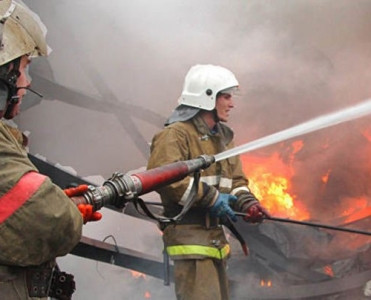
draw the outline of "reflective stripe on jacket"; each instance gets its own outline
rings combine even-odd
[[[36,172],[28,172],[5,194],[0,198],[0,223],[4,222],[8,218],[32,196],[38,189],[44,181],[46,177]]]
[[[173,246],[168,246],[166,249],[167,253],[172,257],[179,257],[177,258],[188,256],[196,256],[203,255],[206,257],[210,257],[216,259],[223,259],[227,257],[230,253],[230,247],[229,245],[225,245],[222,249],[217,249],[214,247],[205,246],[199,245],[177,245]]]
[[[211,257],[217,259],[224,259],[230,256],[230,248],[224,232],[223,227],[219,225],[206,228],[205,225],[191,224],[184,225],[180,224],[175,225],[168,225],[163,232],[163,238],[167,252],[172,259],[190,259],[188,258],[201,259],[207,257]]]

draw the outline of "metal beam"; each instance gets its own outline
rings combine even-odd
[[[149,275],[163,280],[167,279],[167,275],[165,273],[164,264],[159,258],[145,254],[144,253],[103,242],[94,239],[83,237],[79,243],[71,252],[71,254],[90,259],[111,264],[129,269]],[[170,274],[172,271],[172,266],[170,266]]]

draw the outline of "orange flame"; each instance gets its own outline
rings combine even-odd
[[[331,277],[335,276],[334,275],[332,267],[328,265],[324,266],[323,269],[324,273],[330,276]]]
[[[146,275],[143,273],[136,271],[131,270],[131,273],[134,278],[138,278],[143,277],[141,278],[146,278]]]
[[[331,171],[330,169],[326,174],[321,177],[321,181],[325,184],[327,184]]]
[[[365,218],[371,215],[371,207],[369,206],[368,205],[368,201],[366,197],[361,197],[359,198],[352,198],[351,201],[352,205],[348,206],[346,210],[343,211],[342,216],[347,217],[345,223],[351,223],[351,222]]]
[[[270,287],[272,286],[272,282],[271,280],[267,280],[261,279],[260,282],[260,286],[266,287]]]
[[[294,169],[298,167],[302,168],[308,165],[300,161],[296,161],[296,155],[304,149],[304,142],[301,140],[296,140],[287,147],[285,143],[281,144],[278,150],[267,155],[247,153],[241,155],[243,170],[249,180],[249,187],[251,190],[268,210],[274,216],[300,220],[310,219],[309,208],[305,207],[305,203],[311,203],[320,199],[302,199],[304,188],[292,186],[294,182],[299,182],[298,177],[293,177],[302,174],[302,169]],[[340,214],[343,219],[347,218],[347,223],[362,219],[370,215],[371,210],[370,205],[369,190],[366,189],[365,196],[360,196],[356,198],[349,199],[340,194],[338,198],[341,202],[336,213],[336,217]],[[313,194],[316,198],[320,198],[328,193],[332,193],[328,184],[331,180],[344,175],[329,166],[328,169],[322,170],[318,178],[315,182],[319,182],[322,186],[315,186],[317,195]],[[358,151],[362,154],[362,158],[368,158],[362,149],[366,149],[369,152],[371,144],[371,127],[369,124],[368,127],[360,129],[360,133],[362,138],[362,148]],[[321,147],[329,151],[332,145],[326,137]],[[358,167],[370,170],[371,164],[367,162],[363,165]],[[296,170],[301,172],[296,175]],[[313,205],[310,208],[313,212]],[[344,207],[344,211],[340,211]]]
[[[296,196],[291,191],[291,179],[294,174],[292,167],[288,164],[283,162],[278,152],[276,152],[269,157],[254,156],[250,154],[241,156],[241,160],[243,165],[243,169],[250,182],[249,186],[252,191],[273,216],[287,217],[304,220],[309,218],[309,214],[303,204],[296,201]],[[292,151],[290,154],[290,161],[292,162],[294,158],[294,154],[301,150],[303,146],[303,141],[297,141],[292,144]]]

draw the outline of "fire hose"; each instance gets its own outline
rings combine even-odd
[[[132,174],[115,173],[99,187],[89,185],[89,189],[80,197],[73,197],[72,200],[76,205],[81,204],[89,204],[93,206],[93,210],[97,211],[106,206],[113,206],[120,209],[124,207],[127,202],[132,201],[136,204],[139,203],[148,216],[152,213],[146,208],[146,204],[155,204],[145,202],[138,198],[140,196],[182,179],[191,174],[198,177],[200,170],[208,168],[215,160],[215,156],[202,155],[197,158],[189,160],[176,162],[149,170]],[[300,221],[275,217],[265,217],[266,220],[303,225],[359,234],[371,235],[371,232],[348,228],[333,226],[324,224]],[[188,205],[184,207],[181,213],[172,219],[152,215],[152,217],[164,222],[169,222],[176,221],[181,218],[192,205],[192,201],[188,201]],[[192,186],[193,194],[197,192],[197,185]],[[236,215],[244,217],[245,213],[235,212]],[[198,183],[198,178],[195,177],[194,183]]]
[[[127,202],[133,201],[135,205],[139,204],[146,214],[162,222],[172,222],[182,218],[182,217],[193,204],[192,197],[197,191],[200,171],[209,167],[215,160],[214,156],[202,155],[197,158],[189,160],[176,162],[156,168],[133,174],[125,174],[117,172],[113,174],[111,178],[104,182],[103,185],[98,187],[89,185],[88,191],[81,196],[70,198],[76,205],[83,204],[89,204],[93,206],[93,210],[97,211],[106,206],[113,206],[120,209],[124,207]],[[153,215],[146,207],[144,201],[139,198],[140,196],[182,179],[191,174],[195,177],[191,192],[190,201],[184,206],[182,211],[176,216],[172,218],[167,218]]]

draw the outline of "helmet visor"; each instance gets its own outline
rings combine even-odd
[[[233,86],[235,87],[229,87],[231,88],[224,89],[220,91],[218,92],[222,94],[227,94],[233,96],[239,95],[238,94],[239,90],[238,86]]]

